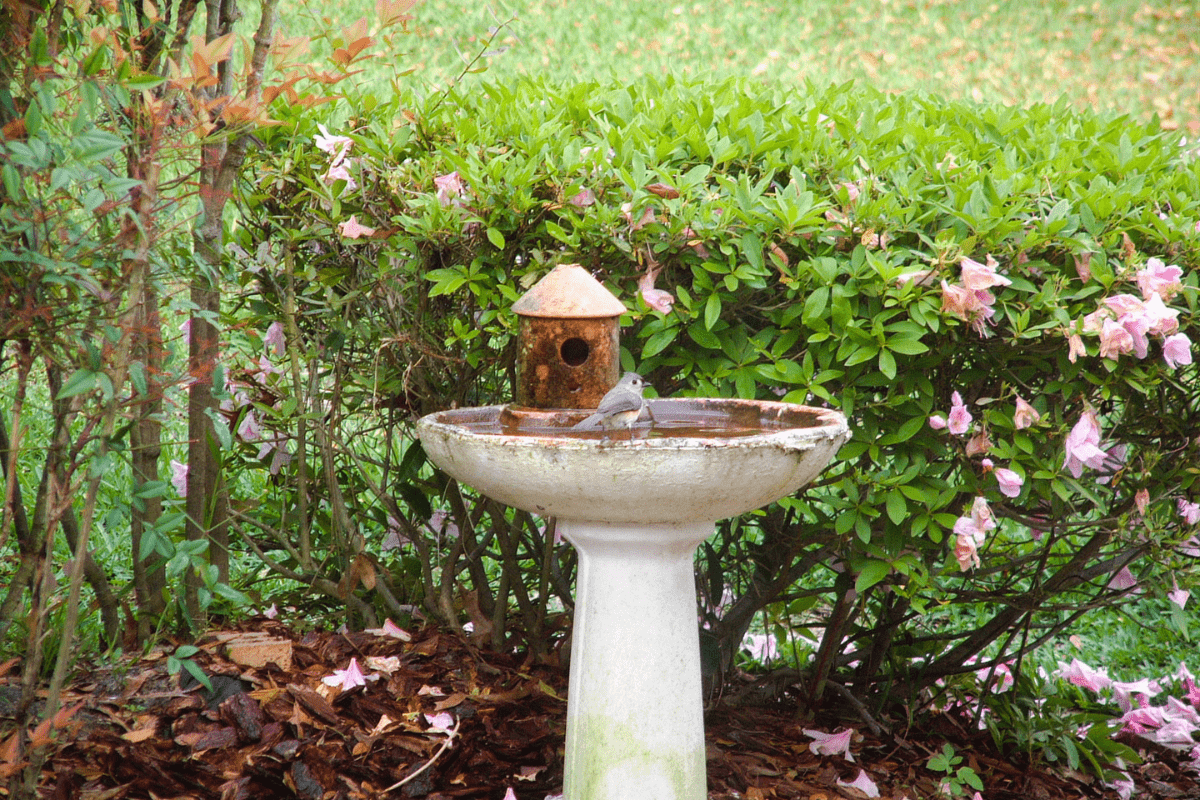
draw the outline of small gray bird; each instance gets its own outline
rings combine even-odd
[[[603,397],[595,413],[575,425],[572,429],[581,430],[593,429],[598,425],[606,432],[623,427],[630,431],[632,438],[632,426],[640,415],[645,403],[643,392],[647,384],[641,376],[633,372],[626,372],[614,388]]]

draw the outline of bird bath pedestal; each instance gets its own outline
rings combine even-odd
[[[422,418],[417,427],[429,460],[456,479],[503,503],[545,516],[552,515],[579,555],[569,684],[564,791],[566,800],[703,800],[706,796],[704,727],[693,554],[698,545],[714,532],[715,521],[762,507],[803,487],[823,469],[849,435],[845,418],[835,411],[771,402],[709,399],[650,400],[654,422],[637,425],[631,438],[568,431],[582,412],[515,411],[502,406],[449,410]]]

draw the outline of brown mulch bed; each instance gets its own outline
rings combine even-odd
[[[510,787],[519,800],[538,800],[561,793],[567,685],[564,670],[517,655],[480,651],[460,638],[430,626],[413,631],[410,641],[370,632],[295,634],[278,622],[255,620],[224,636],[207,636],[193,660],[214,678],[215,697],[197,684],[185,689],[167,673],[166,651],[88,671],[67,693],[63,706],[77,709],[59,733],[42,775],[45,798],[103,800],[167,798],[240,799],[290,797],[318,800],[334,798],[502,798]],[[857,719],[829,714],[806,720],[796,705],[785,700],[752,707],[719,701],[706,715],[709,797],[720,800],[774,798],[820,800],[863,797],[838,783],[851,781],[864,768],[884,798],[920,800],[937,796],[937,778],[924,765],[948,741],[984,782],[986,800],[1063,800],[1117,798],[1116,792],[1081,774],[1032,768],[998,756],[986,735],[971,735],[949,723],[939,729],[872,736]],[[1140,799],[1200,797],[1200,784],[1169,751],[1146,749],[1146,762],[1131,769]],[[848,725],[864,731],[853,742],[854,762],[812,753],[803,728],[839,731]],[[382,677],[350,690],[327,686],[322,679],[348,667],[351,658]],[[19,670],[13,662],[0,667],[0,700],[16,688]],[[0,717],[0,746],[12,731],[12,719]],[[458,725],[453,739],[436,724]],[[0,758],[0,773],[14,769]]]

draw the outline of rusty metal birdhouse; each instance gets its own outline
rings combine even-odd
[[[516,405],[534,408],[595,408],[608,390],[617,383],[619,375],[619,316],[628,310],[616,297],[579,265],[558,265],[512,305],[512,309],[519,316]]]

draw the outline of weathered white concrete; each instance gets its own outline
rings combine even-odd
[[[459,422],[488,416],[493,407],[430,414],[417,424],[429,460],[456,479],[507,505],[555,517],[579,556],[568,703],[565,800],[704,800],[706,793],[702,692],[693,563],[694,549],[714,531],[715,521],[759,508],[797,490],[815,477],[850,434],[843,415],[823,409],[804,409],[810,424],[735,437],[678,436],[605,440],[550,433],[512,435],[466,428]],[[749,403],[784,419],[789,412],[778,403]],[[747,401],[720,401],[740,414]],[[657,400],[655,405],[666,413],[672,401]]]

